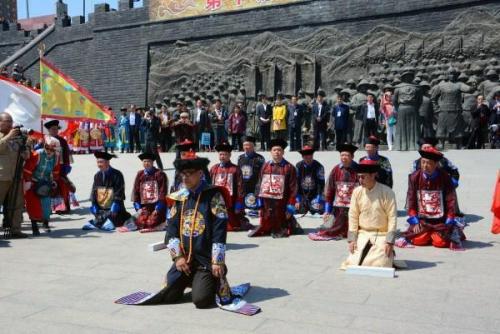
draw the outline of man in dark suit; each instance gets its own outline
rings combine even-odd
[[[193,112],[193,123],[196,129],[196,137],[199,150],[201,151],[201,149],[205,150],[213,145],[206,145],[202,147],[201,143],[201,139],[202,133],[206,132],[210,133],[211,126],[208,113],[205,107],[204,102],[201,98],[196,101],[196,106]]]
[[[134,146],[135,144],[136,153],[140,153],[141,151],[140,135],[141,119],[141,115],[139,112],[140,108],[136,108],[135,105],[131,105],[129,111],[128,117],[130,128],[129,135],[129,139],[130,149],[133,154],[134,150]]]
[[[314,149],[319,151],[321,142],[321,150],[327,150],[327,127],[328,121],[330,117],[330,112],[329,107],[325,99],[326,94],[322,89],[318,89],[316,101],[312,104],[312,112],[314,140]]]
[[[333,107],[331,117],[332,128],[334,128],[335,132],[336,141],[337,145],[345,144],[348,138],[349,126],[349,117],[350,109],[348,105],[344,103],[345,94],[339,93],[336,98],[337,99],[336,103]]]
[[[266,151],[264,150],[270,149],[271,129],[272,110],[272,106],[268,103],[266,95],[259,92],[258,97],[259,95],[260,101],[256,107],[256,111],[259,122],[261,141],[261,150]]]
[[[378,131],[378,121],[380,117],[380,113],[378,103],[377,105],[376,99],[374,94],[368,91],[367,96],[367,101],[360,106],[360,111],[363,117],[364,132],[363,145],[370,136],[378,137],[377,133]]]
[[[490,114],[489,121],[488,121],[490,132],[490,138],[491,148],[500,148],[500,89],[494,91],[493,96],[489,104]]]
[[[141,126],[143,128],[145,143],[144,152],[148,153],[153,155],[159,169],[163,171],[163,164],[157,148],[159,142],[160,136],[160,120],[154,113],[154,109],[152,108],[146,112],[144,118],[142,119]]]
[[[296,151],[302,147],[301,136],[302,125],[304,113],[304,105],[298,104],[298,100],[297,96],[291,96],[291,102],[288,106],[288,125],[289,133],[290,151]]]

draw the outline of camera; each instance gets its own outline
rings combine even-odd
[[[33,129],[25,128],[24,127],[22,124],[14,124],[13,128],[19,130],[22,136],[28,136],[33,134],[34,132],[34,130]]]

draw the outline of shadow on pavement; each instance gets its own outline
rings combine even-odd
[[[90,212],[90,207],[83,207],[81,206],[75,209],[72,209],[70,214],[73,215],[73,214],[82,215],[89,214]]]
[[[475,223],[484,219],[484,217],[482,216],[477,215],[473,214],[467,214],[464,216],[465,222],[470,223]]]
[[[86,199],[79,200],[77,201],[81,204],[82,203],[90,202],[90,199],[88,198]]]
[[[442,263],[441,261],[437,262],[420,261],[412,260],[403,260],[406,262],[407,268],[402,269],[398,269],[401,270],[408,271],[429,268],[437,266],[438,263]]]
[[[313,233],[318,232],[318,228],[304,228],[303,226],[303,234],[301,235],[306,235],[306,237],[309,233]],[[319,224],[318,225],[319,227]]]
[[[254,303],[282,297],[290,295],[286,290],[278,288],[271,288],[256,286],[251,286],[249,293],[245,296],[245,300],[250,303]]]
[[[240,244],[228,243],[227,245],[226,243],[227,249],[228,250],[234,250],[247,249],[260,247],[256,244]]]
[[[493,242],[488,242],[474,241],[466,240],[464,243],[465,250],[466,249],[479,249],[491,247],[493,246]]]
[[[62,216],[56,215],[52,215],[50,219],[50,222],[62,222],[77,221],[82,219],[80,218],[71,218],[67,216],[61,215]]]
[[[0,248],[3,247],[11,247],[10,242],[9,240],[1,239],[0,240]],[[3,232],[0,232],[0,237],[3,238]]]
[[[59,229],[53,230],[52,229],[50,233],[44,233],[42,229],[42,237],[57,238],[99,238],[100,236],[95,234],[98,233],[108,233],[110,232],[92,231],[88,231],[80,229],[76,229],[72,228],[74,229]],[[89,234],[89,232],[91,232],[94,234]]]

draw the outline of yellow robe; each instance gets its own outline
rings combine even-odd
[[[285,104],[281,104],[283,105],[275,105],[273,108],[273,113],[272,117],[273,123],[272,129],[273,131],[286,130],[287,128],[286,124],[287,108]]]
[[[355,189],[352,194],[349,212],[349,220],[348,241],[356,241],[357,248],[353,254],[349,254],[347,260],[342,263],[341,269],[345,269],[350,265],[358,265],[380,267],[393,267],[393,256],[387,256],[385,253],[385,247],[386,243],[394,244],[396,230],[397,218],[397,211],[395,195],[392,189],[378,182],[371,190],[360,186]],[[361,264],[360,262],[363,252],[369,241],[372,245]]]

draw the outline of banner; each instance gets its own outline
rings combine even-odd
[[[0,76],[0,112],[6,112],[10,114],[15,124],[22,125],[27,129],[32,129],[40,132],[41,124],[41,119],[40,110],[41,100],[40,93],[34,89],[27,87],[7,78]]]
[[[149,10],[150,14],[150,20],[154,21],[159,20],[169,20],[197,16],[209,15],[226,12],[259,8],[274,5],[286,4],[303,1],[304,0],[150,0]]]
[[[104,106],[98,102],[82,87],[81,87],[70,78],[45,59],[41,57],[40,64],[42,106],[41,111],[43,118],[49,118],[79,121],[89,121],[97,123],[103,123],[111,120],[113,116],[111,112],[107,111]]]

